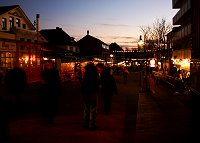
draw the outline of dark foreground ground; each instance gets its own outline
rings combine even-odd
[[[97,113],[97,122],[99,129],[95,131],[89,131],[82,128],[82,114],[83,108],[82,99],[80,93],[80,84],[75,81],[68,83],[63,83],[62,87],[63,89],[63,93],[59,101],[59,111],[56,116],[55,124],[51,125],[48,125],[42,122],[38,109],[38,96],[32,92],[28,94],[24,95],[24,99],[23,112],[11,121],[10,127],[11,139],[6,142],[15,143],[93,143],[100,143],[104,142],[109,143],[193,143],[192,128],[193,113],[191,109],[191,100],[189,96],[173,95],[173,90],[169,87],[161,83],[157,85],[151,77],[149,79],[150,83],[151,93],[142,92],[139,83],[139,73],[132,73],[129,77],[127,83],[124,83],[122,76],[115,76],[119,91],[119,95],[113,97],[112,112],[109,116],[105,116],[102,111],[102,101],[99,101]]]

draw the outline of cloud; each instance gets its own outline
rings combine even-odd
[[[114,27],[129,27],[131,25],[121,24],[114,24],[102,23],[97,24],[101,26]]]
[[[135,37],[127,36],[110,36],[110,38],[115,39],[121,39],[132,40],[136,40],[136,38]]]

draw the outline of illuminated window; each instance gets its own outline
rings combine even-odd
[[[13,68],[14,67],[14,63],[16,60],[16,54],[12,52],[1,52],[0,57],[0,67],[3,68],[10,69],[8,68]]]
[[[20,67],[28,67],[29,63],[29,59],[28,48],[27,46],[21,46],[20,48],[19,59]]]
[[[20,27],[21,26],[20,19],[18,18],[16,18],[16,23],[17,27]]]
[[[31,50],[31,54],[30,61],[31,66],[39,66],[40,64],[40,56],[41,58],[40,53],[41,55],[40,51],[41,52],[38,48],[33,46]]]
[[[6,18],[2,18],[2,30],[6,30],[7,29],[7,25],[6,27],[7,23],[7,19]]]
[[[12,28],[14,27],[14,17],[11,17],[9,18],[10,28]]]

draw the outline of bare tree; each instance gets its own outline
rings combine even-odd
[[[139,27],[144,37],[144,41],[145,43],[147,39],[148,40],[150,36],[151,32],[151,27],[149,26],[141,26]]]
[[[156,19],[154,23],[153,22],[152,26],[141,26],[139,27],[141,32],[142,32],[144,38],[143,42],[144,40],[144,48],[151,50],[158,48],[160,48],[165,47],[166,39],[167,32],[168,34],[172,29],[172,25],[169,23],[167,23],[166,19],[162,18],[160,19]]]
[[[166,40],[165,38],[168,32],[169,34],[170,30],[171,32],[172,26],[171,24],[166,22],[166,19],[162,18],[163,19],[156,19],[156,20],[153,24],[153,30],[152,30],[154,34],[154,39],[158,40],[157,41],[157,44],[160,49],[161,44],[164,43],[164,45]]]
[[[153,45],[155,45],[154,42],[155,42],[154,39],[155,35],[153,31],[152,32],[152,27],[150,26],[141,26],[139,27],[144,37],[144,48],[147,50],[153,50],[155,46]]]

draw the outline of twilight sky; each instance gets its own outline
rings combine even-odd
[[[14,5],[18,4],[23,10],[31,21],[32,23],[36,18],[36,14],[40,14],[40,29],[54,29],[58,27],[62,28],[68,34],[78,40],[85,36],[88,29],[91,35],[99,39],[108,44],[115,42],[124,48],[127,47],[132,47],[136,45],[136,42],[141,34],[139,26],[150,26],[154,23],[156,19],[161,19],[163,18],[167,20],[167,22],[172,23],[172,17],[176,14],[177,10],[172,9],[172,0],[0,0],[0,6]]]

